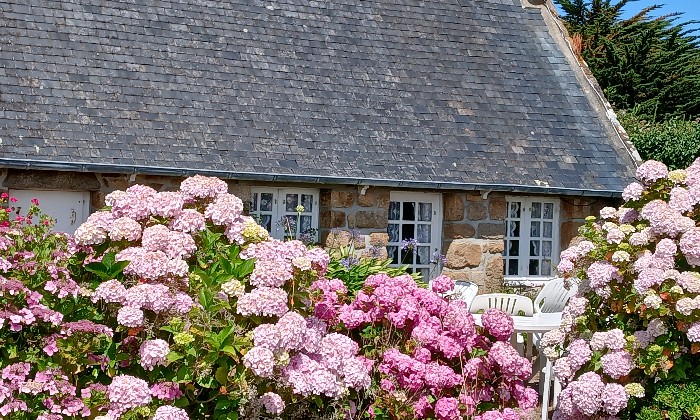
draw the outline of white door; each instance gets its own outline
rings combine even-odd
[[[79,192],[67,191],[16,190],[9,190],[9,196],[18,199],[17,203],[10,203],[10,205],[16,208],[20,215],[24,216],[31,205],[31,200],[36,198],[39,202],[39,206],[43,212],[56,220],[53,230],[59,232],[65,232],[73,234],[77,228],[81,224],[86,220],[89,214],[90,193],[86,191]]]

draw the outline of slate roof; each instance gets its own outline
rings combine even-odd
[[[519,0],[120,0],[11,0],[0,3],[0,164],[109,172],[133,171],[176,174],[202,172],[242,178],[276,174],[285,179],[399,184],[408,186],[525,188],[547,186],[558,192],[586,190],[593,194],[620,191],[631,177],[634,163],[619,141],[609,135],[536,8],[523,8]]]

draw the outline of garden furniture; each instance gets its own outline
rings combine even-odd
[[[540,291],[534,301],[534,312],[537,313],[541,312],[543,313],[562,312],[570,297],[576,294],[578,285],[572,284],[568,290],[565,286],[563,278],[555,278],[554,280],[548,281]]]
[[[500,310],[512,316],[524,315],[526,317],[531,317],[534,312],[533,303],[531,299],[527,297],[514,294],[494,293],[490,294],[485,294],[476,296],[471,303],[469,311],[473,314],[486,309],[495,308]]]
[[[548,331],[556,329],[560,326],[562,317],[562,312],[547,313],[539,312],[531,316],[512,316],[514,323],[514,333],[511,339],[515,347],[517,337],[521,334],[527,334],[527,343],[533,343],[533,334],[542,334]],[[551,394],[555,404],[557,396],[562,387],[553,375],[553,366],[552,362],[548,360],[543,364],[542,353],[540,350],[539,355],[533,363],[533,367],[540,371],[540,395],[542,395],[542,420],[547,420],[550,395],[550,387],[553,378],[554,380],[554,388]],[[481,326],[481,314],[473,314],[474,319],[476,324]],[[529,344],[523,351],[525,357],[529,357]]]

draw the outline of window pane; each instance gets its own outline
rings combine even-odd
[[[313,195],[303,194],[301,196],[301,204],[304,208],[304,212],[312,212],[313,210]]]
[[[402,219],[405,220],[416,220],[415,213],[415,207],[416,203],[414,202],[403,202],[403,215]]]
[[[420,273],[423,279],[426,281],[429,279],[430,271],[430,269],[426,268],[420,268],[416,270],[416,271]]]
[[[269,193],[263,193],[261,194],[260,195],[260,211],[272,211],[273,199],[273,194]]]
[[[400,218],[400,203],[398,202],[390,202],[389,213],[388,219],[391,220],[399,220]]]
[[[389,259],[393,260],[392,261],[392,264],[398,264],[398,247],[396,246],[388,246],[387,249]]]
[[[400,240],[402,240],[416,238],[415,231],[415,225],[411,224],[403,224],[401,228],[401,236]]]
[[[540,222],[538,221],[531,221],[530,226],[530,236],[535,238],[540,237]]]
[[[430,260],[430,247],[428,246],[419,246],[417,250],[416,260],[416,264],[429,264]]]
[[[553,219],[553,210],[554,204],[552,203],[544,203],[544,207],[543,216],[544,219]]]
[[[294,236],[297,232],[297,215],[286,215],[282,220],[282,227],[286,235],[290,235]]]
[[[415,254],[413,250],[404,250],[400,248],[399,247],[398,253],[399,251],[400,264],[404,264],[403,265],[407,264],[411,265],[414,264],[415,257],[416,253]]]
[[[542,236],[546,238],[552,238],[552,229],[553,225],[552,222],[543,222],[543,234]]]
[[[419,203],[419,216],[418,220],[423,221],[431,221],[432,219],[432,203]]]
[[[550,241],[542,241],[542,256],[547,257],[551,257],[552,253],[552,242]]]
[[[399,225],[397,224],[389,224],[387,230],[389,237],[389,242],[393,242],[395,243],[400,242],[399,235]]]
[[[516,259],[512,259],[508,260],[508,269],[507,271],[508,275],[518,275],[518,260]]]
[[[300,226],[299,233],[305,233],[311,231],[312,227],[312,217],[303,215],[300,218]]]
[[[532,240],[530,242],[530,256],[539,256],[540,254],[540,241],[536,241]]]
[[[518,256],[519,254],[519,242],[520,241],[517,240],[513,241],[509,241],[509,246],[507,250],[509,256]]]
[[[296,208],[298,205],[298,194],[286,194],[286,204],[285,208],[287,212],[296,212]]]
[[[509,223],[509,227],[508,236],[511,237],[519,237],[520,235],[520,222],[518,221],[512,221],[510,222]]]
[[[251,205],[251,211],[256,212],[254,211],[258,211],[258,193],[253,193],[253,195]]]
[[[542,203],[537,202],[533,202],[531,206],[531,217],[534,218],[541,218],[542,207]]]
[[[427,244],[431,242],[431,225],[425,224],[420,224],[418,225],[417,226],[417,238],[418,242],[423,244]]]
[[[533,259],[532,258],[529,262],[529,275],[539,275],[539,260]]]
[[[510,210],[509,211],[509,217],[512,218],[520,218],[520,211],[521,203],[519,202],[510,202],[509,205]]]
[[[271,230],[272,220],[272,216],[270,215],[260,215],[259,218],[259,224],[264,227],[267,231],[271,233],[272,229]]]
[[[541,275],[545,275],[547,276],[551,275],[552,267],[551,259],[550,261],[546,259],[542,261],[541,274]]]

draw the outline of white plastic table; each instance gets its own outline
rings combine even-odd
[[[527,334],[527,338],[528,348],[523,349],[524,356],[528,358],[529,348],[533,343],[533,334],[541,334],[559,327],[561,323],[562,315],[561,311],[554,313],[535,313],[532,317],[518,316],[512,316],[514,323],[514,333],[511,339],[513,346],[517,348],[517,334],[522,333]],[[551,381],[552,369],[552,365],[551,361],[547,360],[543,370],[541,364],[544,356],[540,354],[537,365],[540,371],[540,392],[543,398],[542,415],[541,420],[547,420],[548,416],[550,387],[549,382]],[[560,390],[560,385],[555,377],[554,392],[553,390],[554,402],[556,406],[556,398]],[[477,325],[482,326],[481,319],[481,314],[472,314]]]

